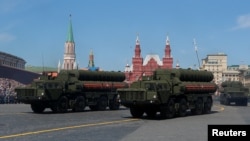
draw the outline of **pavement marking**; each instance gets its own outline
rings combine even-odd
[[[215,105],[213,106],[218,107],[219,110],[215,110],[218,111],[224,111],[225,108],[223,106]]]
[[[113,121],[103,122],[97,123],[85,124],[73,126],[62,127],[60,128],[54,128],[45,130],[41,130],[32,132],[26,132],[18,134],[14,134],[10,135],[0,136],[0,139],[12,138],[16,137],[25,136],[37,134],[40,134],[45,133],[58,131],[72,129],[81,128],[88,127],[97,126],[106,125],[115,124],[128,122],[137,121],[140,119],[128,119],[126,120],[121,120]]]
[[[22,115],[27,113],[0,113],[0,116],[9,115]]]

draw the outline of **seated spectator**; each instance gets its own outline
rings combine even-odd
[[[9,103],[16,103],[16,94],[15,89],[16,87],[25,86],[25,85],[18,82],[17,81],[5,78],[0,78],[0,104]]]

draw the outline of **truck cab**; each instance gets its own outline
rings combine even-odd
[[[247,106],[248,102],[248,99],[247,94],[249,90],[245,87],[243,85],[240,81],[226,81],[221,84],[220,93],[220,104],[225,105],[231,105],[233,102],[235,105],[246,106]]]
[[[164,100],[169,95],[165,95],[170,92],[170,87],[165,82],[147,81],[140,81],[132,83],[132,84],[129,89],[119,89],[119,91],[118,93],[122,100],[121,103],[127,107],[129,107],[132,105],[139,105],[137,106],[148,104],[146,105],[158,104],[162,103],[163,98]]]

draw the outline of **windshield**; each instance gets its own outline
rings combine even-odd
[[[36,83],[36,88],[41,89],[45,88],[44,87],[44,84],[40,82]]]
[[[44,88],[48,89],[52,89],[59,88],[60,87],[58,83],[44,83],[38,82],[40,83],[36,83],[36,88],[40,89],[44,89]]]
[[[230,92],[228,93],[232,96],[244,96],[246,94],[243,92]]]
[[[145,83],[145,89],[149,90],[150,91],[154,91],[155,89],[155,84],[153,83]]]

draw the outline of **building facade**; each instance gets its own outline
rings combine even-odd
[[[250,88],[250,69],[249,69],[245,72],[244,79],[244,85]],[[250,68],[250,66],[247,67]],[[250,90],[249,91],[250,93]]]
[[[11,67],[19,69],[25,69],[26,60],[25,62],[25,60],[21,58],[7,53],[1,52],[0,53],[0,65],[5,66]]]
[[[250,75],[249,77],[250,71],[250,66],[245,64],[240,64],[242,65],[238,65],[228,66],[232,68],[233,68],[233,69],[238,71],[239,73],[239,82],[240,80],[243,84],[244,85],[250,88]]]
[[[171,51],[169,38],[167,37],[166,41],[165,50],[164,49],[165,54],[161,61],[160,56],[156,54],[152,54],[146,55],[145,60],[141,55],[141,49],[140,45],[139,36],[137,36],[135,48],[134,53],[134,55],[132,59],[132,63],[131,65],[127,64],[125,67],[126,82],[130,83],[136,80],[140,80],[142,76],[148,76],[152,75],[153,71],[158,68],[162,68],[171,69],[173,64],[173,59],[171,55]]]
[[[202,69],[204,69],[208,71],[211,71],[213,73],[214,77],[214,82],[218,84],[222,82],[224,80],[223,77],[223,73],[227,71],[227,55],[223,53],[220,53],[216,54],[208,54],[206,58],[204,59],[202,59]]]
[[[242,64],[240,65],[234,65],[228,66],[227,63],[227,55],[223,53],[219,53],[217,54],[208,54],[206,58],[204,59],[202,59],[202,69],[204,69],[213,73],[214,77],[214,82],[217,84],[219,84],[224,81],[239,81],[244,82],[242,83],[250,86],[250,76],[249,66],[247,65]]]
[[[26,85],[26,84],[30,84],[32,81],[40,76],[40,74],[25,70],[25,66],[26,62],[25,60],[21,58],[7,53],[1,52],[0,53],[0,78],[4,78],[1,80],[4,80],[14,82],[11,80],[14,80],[18,82]],[[11,86],[12,88],[12,83]]]

